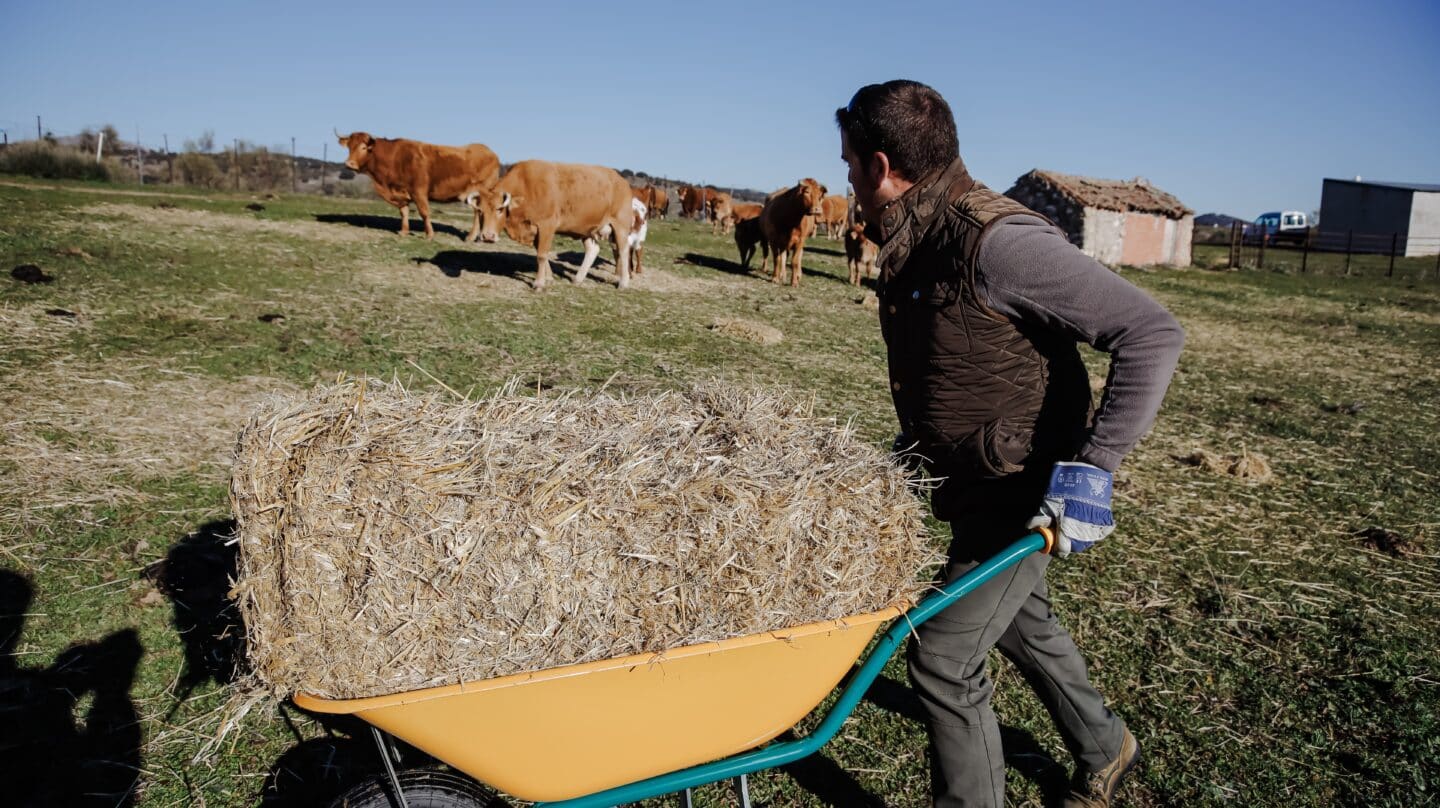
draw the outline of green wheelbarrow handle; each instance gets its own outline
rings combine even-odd
[[[1048,551],[1051,541],[1039,531],[1028,535],[926,598],[895,620],[845,686],[838,699],[816,729],[806,737],[777,743],[719,760],[568,800],[536,803],[536,808],[608,808],[788,764],[814,753],[835,735],[911,630],[1035,551]]]

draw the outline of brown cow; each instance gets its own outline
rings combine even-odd
[[[878,248],[876,244],[865,236],[863,225],[857,223],[850,226],[844,237],[844,247],[849,269],[849,281],[851,285],[860,285],[863,279],[870,279],[874,274]]]
[[[733,203],[730,194],[723,192],[716,191],[711,193],[706,203],[708,217],[712,224],[712,236],[719,232],[728,235],[734,222],[732,215],[732,207]]]
[[[763,237],[758,216],[738,220],[734,228],[734,239],[739,251],[741,262],[745,269],[749,270],[749,263],[758,245],[762,252],[762,267],[769,254],[768,246]]]
[[[770,258],[774,266],[772,282],[782,283],[782,273],[787,256],[790,264],[790,286],[798,287],[801,276],[801,265],[805,240],[815,232],[815,218],[821,214],[820,205],[827,188],[811,178],[804,178],[793,187],[777,191],[769,195],[759,218],[762,233],[771,253]]]
[[[669,197],[664,188],[657,186],[653,186],[654,196],[648,212],[648,218],[664,220],[667,212],[669,201]]]
[[[720,220],[725,232],[728,232],[745,220],[757,218],[763,206],[756,203],[732,203],[728,214]]]
[[[493,189],[465,200],[480,211],[482,218],[481,238],[488,243],[496,242],[501,225],[512,241],[533,246],[537,251],[537,275],[533,288],[543,289],[551,278],[549,260],[555,234],[583,239],[586,254],[573,282],[581,284],[598,254],[600,238],[611,238],[615,250],[619,288],[628,288],[630,277],[629,237],[633,229],[636,213],[630,186],[615,170],[599,166],[556,163],[538,160],[528,160],[515,164]]]
[[[472,144],[462,147],[441,146],[405,139],[376,138],[363,131],[340,137],[337,132],[339,143],[349,149],[345,164],[349,169],[369,175],[380,197],[401,210],[400,235],[409,235],[409,206],[412,201],[422,217],[427,239],[433,238],[434,232],[430,216],[429,202],[461,201],[470,195],[486,192],[495,186],[499,178],[499,160],[495,153],[484,144]],[[480,233],[480,217],[477,209],[472,229],[465,240],[472,243]]]
[[[822,211],[821,220],[826,226],[827,236],[832,239],[840,239],[847,217],[848,207],[847,198],[836,195],[827,195],[822,201],[821,207]]]
[[[681,185],[677,190],[681,206],[681,216],[688,218],[693,217],[708,218],[710,213],[710,205],[709,200],[719,191],[711,187],[697,187],[685,185]]]

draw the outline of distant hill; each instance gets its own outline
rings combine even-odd
[[[1229,227],[1235,222],[1245,222],[1245,220],[1224,214],[1216,213],[1206,213],[1195,217],[1194,224],[1198,226]]]

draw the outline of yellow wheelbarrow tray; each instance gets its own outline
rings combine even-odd
[[[319,713],[352,714],[483,783],[520,799],[569,808],[613,806],[789,763],[812,753],[832,737],[912,628],[1032,552],[1049,549],[1049,536],[1034,532],[908,610],[899,605],[862,615],[681,648],[376,697],[333,700],[302,693],[294,695],[296,706]],[[895,622],[868,656],[820,725],[806,738],[759,747],[794,726],[827,697],[855,663],[884,621]],[[391,784],[398,794],[401,786],[391,770]]]

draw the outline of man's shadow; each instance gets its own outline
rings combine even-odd
[[[345,224],[355,227],[385,231],[399,235],[400,228],[400,217],[398,211],[394,214],[385,216],[370,214],[314,214],[314,220],[319,223]],[[435,220],[432,210],[432,227],[437,234],[444,233],[453,235],[463,240],[468,235],[469,231]],[[423,220],[416,215],[411,216],[410,236],[424,237]]]
[[[144,574],[171,600],[174,626],[183,644],[185,663],[171,716],[197,687],[207,682],[230,684],[244,669],[246,631],[240,611],[228,594],[238,570],[238,546],[234,519],[210,521],[180,539],[163,559],[149,566]],[[297,742],[272,764],[260,794],[260,805],[270,808],[302,808],[324,804],[381,769],[382,765],[366,724],[354,717],[310,714],[325,731],[322,737],[306,739],[290,717],[303,712],[288,704],[279,706],[280,715]]]
[[[133,806],[141,770],[141,730],[130,692],[143,650],[135,629],[123,629],[94,642],[75,644],[58,655],[49,667],[27,669],[17,665],[17,650],[34,591],[23,574],[0,569],[0,755],[11,775],[5,778],[5,804],[21,806]],[[76,713],[88,699],[82,720],[76,721]]]

